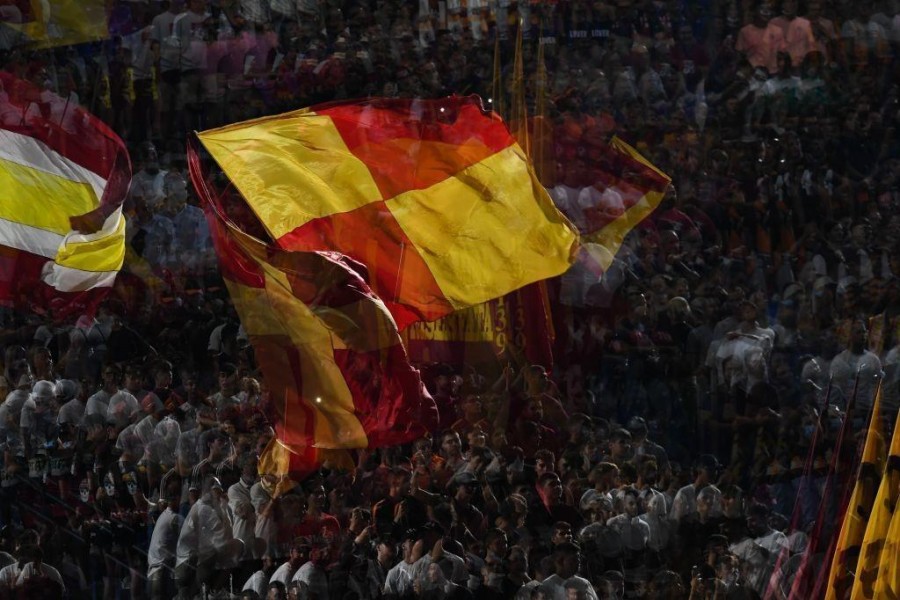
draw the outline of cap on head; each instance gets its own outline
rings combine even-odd
[[[32,396],[36,399],[49,400],[55,397],[55,387],[53,383],[45,380],[42,380],[35,383],[32,392]]]
[[[54,392],[56,397],[62,402],[66,402],[74,398],[78,392],[78,384],[74,381],[66,379],[65,380],[61,380],[56,383]]]

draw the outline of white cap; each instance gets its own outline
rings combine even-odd
[[[42,399],[49,400],[55,398],[55,386],[53,382],[41,380],[34,384],[31,395],[33,399]]]

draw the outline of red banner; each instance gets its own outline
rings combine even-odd
[[[504,356],[518,362],[543,365],[548,368],[552,366],[552,349],[553,336],[548,297],[543,283],[535,283],[501,298],[457,312],[436,321],[413,324],[401,333],[412,361],[422,363],[476,364],[493,362]]]

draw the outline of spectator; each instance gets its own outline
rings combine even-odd
[[[387,572],[383,588],[383,593],[390,596],[403,597],[413,593],[415,580],[413,567],[422,552],[422,545],[415,531],[409,531],[404,535],[401,543],[402,559]]]
[[[843,405],[848,406],[852,400],[856,402],[856,406],[864,411],[872,406],[877,382],[882,375],[881,362],[877,356],[866,348],[868,332],[865,322],[855,319],[851,325],[849,343],[847,348],[832,359],[829,372],[834,385],[843,397]],[[856,389],[856,398],[852,397]],[[859,382],[857,387],[857,378]]]
[[[233,537],[242,541],[244,548],[242,561],[246,566],[250,566],[257,560],[262,558],[266,550],[266,543],[261,539],[256,537],[257,516],[252,499],[251,490],[258,480],[257,467],[257,461],[249,456],[242,458],[241,469],[241,475],[239,481],[228,488],[227,492],[229,508],[233,517]],[[244,575],[249,576],[250,572]]]
[[[149,597],[154,600],[175,597],[175,563],[179,538],[184,520],[178,512],[180,499],[180,482],[174,478],[165,483],[164,499],[166,507],[156,520],[149,546],[148,555],[148,569],[147,576],[149,583]]]
[[[720,499],[721,494],[713,484],[718,475],[719,464],[716,458],[710,455],[702,455],[693,468],[694,482],[679,489],[674,499],[670,514],[672,520],[679,522],[687,516],[697,514],[698,510],[697,500],[699,492],[708,487],[712,487],[713,493],[711,514],[719,514],[721,510]]]
[[[553,600],[566,600],[567,596],[567,589],[573,589],[590,599],[597,600],[598,596],[588,580],[578,575],[581,565],[581,552],[579,547],[572,543],[558,545],[554,552],[555,572],[542,581],[541,588],[547,591]]]
[[[223,575],[238,563],[243,551],[243,545],[240,540],[233,538],[231,521],[227,514],[225,504],[225,493],[216,477],[208,476],[203,481],[202,495],[192,507],[185,520],[178,539],[175,568],[177,585],[181,594],[193,595],[205,584],[211,589],[219,589],[224,585]]]

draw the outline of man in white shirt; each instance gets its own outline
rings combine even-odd
[[[268,581],[268,586],[275,582],[279,582],[287,586],[292,580],[294,576],[302,565],[307,561],[309,555],[310,549],[309,545],[301,538],[296,538],[291,548],[288,560],[277,568]]]
[[[180,485],[176,478],[170,478],[166,491],[167,507],[157,519],[153,529],[147,555],[150,596],[152,600],[173,598],[176,592],[174,581],[174,571],[178,540],[184,519],[178,512],[180,496]]]
[[[747,520],[747,525],[750,537],[730,546],[730,551],[742,561],[742,570],[745,574],[747,585],[761,595],[764,595],[773,569],[782,549],[787,546],[788,540],[784,533],[774,529],[768,524],[769,509],[762,505],[755,505],[750,508]]]
[[[405,535],[402,544],[403,559],[387,572],[384,585],[384,594],[390,594],[403,597],[414,593],[414,566],[418,559],[421,551],[421,543],[417,539],[415,532],[411,531]]]
[[[206,584],[213,590],[221,583],[217,580],[237,564],[243,551],[242,541],[233,538],[231,520],[227,513],[227,505],[224,491],[218,479],[208,475],[203,482],[203,493],[199,500],[192,506],[185,520],[178,540],[176,556],[176,583],[181,594],[191,598],[199,591],[202,584]]]
[[[242,592],[247,591],[255,591],[259,598],[265,598],[267,591],[268,583],[272,576],[276,568],[274,562],[269,554],[265,554],[262,559],[262,568],[252,574],[247,580],[242,588]]]
[[[242,558],[243,562],[255,560],[261,558],[266,549],[266,544],[255,536],[256,520],[256,512],[253,505],[251,494],[251,490],[257,479],[257,462],[252,456],[243,460],[241,477],[238,482],[229,487],[228,492],[229,507],[233,516],[233,536],[244,543],[244,554]]]
[[[307,586],[311,596],[315,598],[329,598],[328,578],[323,566],[328,563],[328,548],[324,546],[321,547],[316,547],[311,550],[309,560],[300,567],[292,577],[291,582],[297,582],[305,584]]]
[[[109,399],[107,414],[108,421],[115,424],[120,429],[131,423],[135,416],[140,414],[140,405],[137,399],[145,397],[148,391],[143,388],[143,375],[138,367],[132,366],[125,370],[125,387],[114,394]]]
[[[22,447],[25,458],[30,459],[38,449],[43,450],[45,443],[55,435],[56,413],[54,406],[54,383],[42,380],[35,383],[32,393],[22,407],[19,424]]]
[[[110,398],[119,390],[118,385],[120,370],[114,365],[109,365],[103,368],[102,377],[103,382],[101,388],[90,396],[86,400],[83,418],[94,415],[100,415],[106,420]]]
[[[843,409],[850,403],[855,389],[856,393],[856,406],[864,415],[866,410],[872,407],[877,384],[883,375],[881,362],[877,355],[867,349],[868,333],[865,321],[857,319],[851,326],[850,337],[848,347],[833,358],[830,365],[830,372],[833,388],[843,395]],[[857,376],[859,381],[856,387]]]
[[[28,398],[34,379],[31,368],[25,359],[16,361],[6,369],[5,374],[8,384],[15,387],[10,391],[0,406],[0,431],[4,431],[10,426],[17,428],[22,407]]]
[[[32,561],[22,564],[24,561],[20,559],[19,564],[22,565],[16,580],[16,586],[25,597],[33,597],[41,590],[46,591],[46,588],[30,588],[35,580],[40,578],[49,580],[56,584],[61,597],[65,596],[65,584],[58,570],[51,566],[43,563],[43,552],[40,547],[35,547],[29,553]]]
[[[624,512],[611,518],[607,522],[607,526],[613,529],[620,537],[626,549],[633,551],[642,551],[646,548],[650,538],[650,528],[648,524],[639,518],[640,508],[640,497],[638,491],[630,486],[619,492]]]
[[[544,580],[540,586],[550,594],[551,600],[567,600],[567,593],[566,588],[574,586],[578,588],[588,600],[598,600],[598,596],[589,580],[577,575],[581,567],[581,555],[579,546],[570,542],[565,542],[556,546],[554,554],[555,573]]]
[[[713,487],[714,493],[713,506],[710,513],[714,516],[722,516],[721,492],[712,485],[718,475],[719,465],[718,461],[713,455],[701,455],[694,466],[695,482],[679,489],[674,498],[669,516],[671,520],[679,522],[685,517],[697,512],[697,496],[700,491],[708,487]]]
[[[277,550],[278,529],[277,512],[281,494],[285,490],[279,488],[290,484],[280,483],[274,475],[266,474],[251,487],[250,494],[252,504],[256,514],[256,525],[254,533],[256,537],[261,539],[266,552],[279,557]]]
[[[219,390],[208,398],[216,410],[219,417],[230,409],[240,406],[241,402],[240,395],[240,380],[238,374],[237,367],[231,363],[226,363],[221,365],[218,376],[219,386]]]
[[[34,554],[37,550],[37,546],[25,546],[18,550],[19,560],[0,569],[0,593],[5,597],[15,597],[17,588],[17,581],[23,567],[33,559]]]
[[[757,306],[752,300],[746,299],[739,302],[738,313],[740,321],[738,328],[728,332],[716,352],[716,358],[720,380],[730,383],[730,387],[743,389],[746,393],[760,380],[767,380],[766,366],[774,344],[775,334],[772,329],[760,326],[757,320]]]
[[[419,595],[431,595],[436,592],[444,594],[437,597],[452,598],[470,597],[471,595],[464,586],[457,584],[449,579],[454,568],[452,563],[442,558],[437,562],[431,563],[425,576],[416,580],[416,583]]]
[[[465,585],[469,574],[465,562],[461,556],[444,549],[442,539],[443,531],[439,526],[427,528],[422,540],[423,555],[412,566],[412,577],[414,582],[427,577],[431,563],[432,564],[444,559],[452,565],[452,571],[449,577],[453,583]]]
[[[86,406],[81,397],[79,384],[74,381],[66,379],[57,381],[54,390],[57,401],[60,407],[57,417],[57,424],[61,425],[68,424],[77,425],[82,421]]]
[[[43,552],[37,545],[26,545],[16,550],[20,560],[0,569],[0,595],[7,597],[30,597],[28,588],[23,588],[27,580],[36,577],[41,577],[51,580],[59,586],[60,596],[65,593],[65,586],[59,571],[48,565],[42,564]]]

